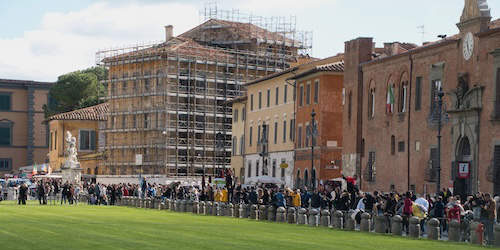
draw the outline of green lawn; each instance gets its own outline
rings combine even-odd
[[[33,203],[26,206],[18,206],[8,202],[0,202],[0,250],[13,249],[93,249],[227,249],[335,249],[344,250],[403,249],[407,250],[442,249],[474,249],[470,245],[423,240],[411,240],[406,238],[351,232],[338,231],[324,228],[251,221],[247,219],[238,219],[177,213],[162,211],[121,207],[89,206],[85,205],[73,206],[40,206]]]

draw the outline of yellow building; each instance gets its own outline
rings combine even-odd
[[[19,168],[25,166],[29,166],[46,162],[46,157],[48,150],[48,145],[47,126],[42,124],[44,119],[43,105],[47,104],[48,100],[49,89],[53,83],[17,80],[0,79],[0,175],[18,172]]]
[[[240,184],[244,183],[244,165],[245,143],[244,133],[245,131],[246,109],[246,104],[247,98],[245,96],[234,99],[228,103],[232,106],[232,147],[231,166],[234,176],[238,178],[235,182]]]
[[[110,111],[107,103],[97,105],[56,115],[49,117],[49,128],[50,132],[49,141],[49,160],[52,170],[59,170],[64,163],[65,157],[65,136],[68,131],[76,138],[79,162],[84,174],[104,174],[99,167],[102,163],[104,155],[105,136],[103,135],[101,130],[105,127],[105,123],[107,119],[106,114]]]
[[[318,65],[339,61],[343,60],[343,55],[336,56],[299,65],[277,73],[259,79],[246,84],[248,99],[245,106],[246,112],[245,127],[245,153],[244,157],[245,173],[246,178],[264,175],[279,178],[289,187],[294,187],[293,179],[294,165],[295,155],[294,150],[295,128],[295,82],[287,79],[304,72]],[[267,129],[266,137],[268,144],[267,150],[268,154],[266,157],[267,161],[266,168],[264,165],[263,157],[258,154],[262,151],[261,141],[263,136],[263,125],[266,125]]]

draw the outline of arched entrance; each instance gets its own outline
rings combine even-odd
[[[472,153],[469,138],[466,136],[460,139],[458,148],[456,156],[456,163],[453,170],[455,178],[454,179],[454,195],[460,195],[463,199],[469,194],[471,194],[471,189],[470,172],[472,168]],[[459,171],[459,163],[469,163],[469,176],[465,178],[460,178]]]

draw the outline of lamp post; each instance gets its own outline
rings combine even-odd
[[[262,127],[262,134],[260,139],[261,151],[259,154],[262,158],[262,159],[263,166],[262,171],[263,176],[264,174],[268,175],[267,170],[267,162],[266,158],[268,154],[268,139],[267,141],[268,126],[265,124],[263,124]]]
[[[440,164],[441,156],[441,138],[442,120],[442,116],[443,110],[442,112],[443,103],[443,99],[444,93],[441,88],[440,88],[437,94],[438,96],[438,109],[437,113],[438,117],[438,133],[437,137],[438,143],[438,149],[437,170],[436,168],[437,174],[437,182],[436,189],[437,187],[436,193],[440,193],[441,177],[441,162]]]
[[[314,154],[315,138],[317,133],[317,129],[315,121],[316,112],[315,114],[314,108],[311,113],[311,123],[309,131],[309,133],[311,140],[311,184],[310,184],[313,191],[315,188],[315,181],[314,162]],[[313,174],[314,172],[314,176]]]

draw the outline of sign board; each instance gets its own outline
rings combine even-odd
[[[283,162],[283,163],[280,164],[280,168],[285,169],[289,167],[288,163]]]
[[[142,163],[143,157],[142,159],[142,154],[136,154],[135,157],[135,165],[142,165]]]
[[[469,178],[470,174],[470,163],[468,162],[459,162],[458,165],[458,178],[464,179]]]

